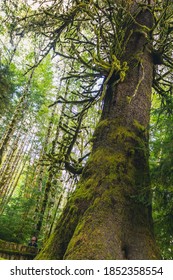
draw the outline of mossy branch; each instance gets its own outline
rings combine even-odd
[[[103,85],[103,89],[101,99],[102,100],[105,96],[106,91],[108,83],[109,82],[111,78],[114,73],[117,74],[119,73],[120,78],[116,81],[118,83],[119,81],[122,82],[124,81],[126,75],[126,71],[127,72],[129,68],[126,61],[121,64],[120,59],[119,61],[115,55],[112,55],[112,63],[110,68],[109,69],[109,73]],[[114,84],[115,86],[115,83]]]

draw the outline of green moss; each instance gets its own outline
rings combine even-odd
[[[140,142],[141,140],[142,139],[138,137],[134,131],[129,130],[129,128],[122,126],[119,127],[114,129],[114,128],[111,129],[109,133],[108,137],[111,142],[115,142],[114,141],[124,144],[123,145],[132,140],[134,140],[136,142]],[[134,142],[133,143],[134,145]]]
[[[110,204],[113,208],[116,203],[128,197],[132,197],[137,192],[138,184],[136,186],[138,170],[138,164],[134,165],[138,160],[141,166],[141,162],[145,159],[146,148],[145,139],[137,131],[142,131],[143,127],[138,123],[134,121],[134,127],[130,128],[130,129],[124,126],[119,126],[119,120],[114,120],[107,119],[100,121],[95,134],[97,139],[94,146],[93,151],[84,169],[83,175],[78,186],[71,197],[69,201],[62,217],[59,221],[56,231],[49,240],[45,248],[41,251],[37,257],[37,259],[61,259],[65,252],[67,252],[67,259],[69,253],[75,249],[80,251],[75,256],[79,255],[79,260],[82,249],[82,243],[85,243],[87,239],[84,229],[87,228],[92,233],[93,231],[95,235],[99,234],[99,227],[93,228],[93,225],[88,224],[93,221],[92,213],[95,213],[96,208],[100,213],[100,217],[109,211]],[[99,252],[101,252],[103,248],[102,244],[98,242]],[[92,256],[92,251],[97,249],[91,246],[86,250],[91,250],[91,254]],[[97,219],[94,223],[100,223]],[[97,140],[99,143],[97,146]],[[103,231],[107,229],[102,229]]]
[[[146,163],[145,162],[147,155],[147,149],[145,141],[145,138],[140,137],[138,133],[137,133],[124,126],[117,127],[117,121],[111,121],[107,119],[102,121],[101,121],[98,127],[101,133],[103,129],[108,128],[107,136],[105,142],[102,142],[102,146],[99,145],[99,148],[94,149],[93,153],[91,155],[87,164],[87,170],[88,175],[83,181],[80,188],[76,191],[76,197],[84,197],[89,200],[92,200],[92,198],[102,185],[106,186],[106,185],[110,186],[111,185],[117,188],[119,184],[122,186],[126,185],[126,189],[129,189],[129,193],[131,192],[130,189],[134,192],[136,182],[138,181],[137,177],[138,169],[136,162],[141,166]],[[137,128],[138,124],[138,129],[142,130],[143,126],[135,122]]]
[[[103,180],[108,183],[116,184],[118,180],[124,184],[134,186],[138,182],[137,175],[141,176],[141,171],[143,174],[143,168],[145,165],[148,158],[148,152],[147,139],[145,135],[140,133],[144,131],[144,127],[136,121],[134,127],[130,128],[123,126],[117,126],[117,121],[113,121],[107,120],[102,127],[100,126],[100,136],[103,131],[101,131],[101,127],[104,129],[108,127],[106,137],[104,143],[102,140],[102,147],[97,148],[95,150],[90,158],[90,170],[94,170],[92,175],[90,171],[90,177],[92,176],[96,180]]]
[[[121,152],[113,153],[112,154],[112,150],[107,147],[101,147],[103,148],[99,148],[93,153],[91,158],[90,161],[92,161],[92,165],[99,166],[99,167],[104,166],[104,168],[109,167],[113,165],[117,162],[123,162],[125,161],[125,157],[124,156]],[[99,171],[100,173],[102,172],[100,171]],[[95,169],[94,171],[96,171]]]
[[[114,252],[115,237],[114,233],[109,230],[109,226],[106,224],[112,225],[111,218],[109,215],[110,211],[114,212],[114,205],[118,202],[122,201],[122,193],[115,188],[111,187],[110,189],[105,189],[102,194],[96,197],[93,202],[88,208],[85,213],[79,221],[74,234],[68,246],[66,254],[64,259],[83,259],[83,256],[87,256],[87,259],[110,259],[114,258],[115,252]],[[105,236],[107,242],[103,242],[104,236]],[[108,236],[112,238],[107,238]],[[103,221],[107,221],[106,223]]]
[[[100,133],[101,135],[102,133],[102,132],[104,129],[109,127],[110,121],[109,119],[103,119],[105,120],[101,120],[96,127],[93,137],[92,141],[94,141]]]
[[[144,126],[139,123],[135,118],[133,123],[136,128],[141,132],[144,132],[146,130]]]
[[[115,120],[105,119],[101,121],[100,121],[95,131],[94,138],[98,138],[99,140],[99,135],[101,138],[104,133],[105,135],[105,130],[107,130],[106,136],[107,136],[105,140],[106,144],[111,146],[113,142],[114,143],[118,143],[123,145],[133,140],[133,147],[134,145],[134,140],[136,143],[136,145],[143,145],[143,140],[141,137],[141,132],[145,132],[146,130],[144,126],[140,124],[137,120],[134,120],[134,125],[133,123],[134,128],[129,129],[128,127],[121,125],[123,126],[118,125],[120,124],[122,120]]]
[[[55,237],[55,233],[54,232],[48,240],[47,239],[46,245],[39,253],[35,258],[35,260],[51,260],[56,259],[56,256],[55,258],[52,246],[52,243]]]

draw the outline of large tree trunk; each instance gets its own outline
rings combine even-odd
[[[151,197],[148,158],[148,133],[150,109],[153,68],[152,56],[149,50],[148,41],[146,37],[146,32],[139,30],[142,25],[146,25],[149,29],[152,25],[152,17],[150,11],[146,10],[138,14],[136,21],[141,24],[132,23],[131,30],[133,27],[133,33],[130,38],[121,62],[128,61],[129,69],[123,82],[115,84],[117,77],[112,77],[109,81],[105,98],[102,116],[95,133],[92,153],[85,168],[79,185],[69,201],[57,225],[55,232],[50,238],[46,246],[39,254],[38,259],[151,259],[157,259],[160,257],[154,241],[151,208]]]

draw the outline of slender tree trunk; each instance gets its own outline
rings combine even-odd
[[[48,237],[51,235],[55,221],[56,216],[61,203],[63,196],[63,194],[60,194],[56,208],[54,212],[54,213],[51,223],[49,230]]]
[[[2,178],[4,173],[5,173],[8,167],[9,163],[9,161],[10,163],[18,146],[18,142],[21,136],[21,132],[22,131],[18,130],[14,138],[14,140],[9,143],[8,149],[6,154],[5,155],[5,159],[2,164],[0,170],[0,178]]]
[[[42,227],[43,221],[45,217],[46,208],[47,208],[49,200],[49,196],[51,195],[52,183],[52,181],[55,176],[54,166],[52,164],[49,168],[48,177],[46,183],[42,201],[40,201],[39,210],[41,210],[37,212],[40,212],[39,219],[36,225],[36,229],[37,235],[38,236],[40,232]],[[56,130],[54,138],[52,142],[51,153],[51,155],[54,155],[55,153],[58,140],[61,129],[61,127],[63,124],[63,114],[65,110],[66,106],[65,102],[62,107],[59,119],[59,121],[56,127]],[[57,106],[54,106],[54,110],[52,112],[51,120],[49,124],[47,139],[47,143],[48,142],[51,130],[52,130],[53,123],[53,119],[57,110]],[[68,93],[68,88],[69,84],[67,82],[65,97],[65,99]],[[59,90],[60,92],[61,87],[61,83],[60,82]],[[59,172],[58,168],[57,167],[57,172]],[[57,94],[57,98],[58,100],[58,96]],[[57,178],[57,173],[56,176]]]
[[[25,113],[27,99],[28,97],[28,89],[29,85],[28,85],[20,99],[10,122],[0,142],[0,164],[1,164],[3,156],[5,150],[8,145],[10,138],[12,134],[16,128],[17,123],[21,118],[22,120],[23,116],[26,112]]]
[[[156,259],[160,258],[154,239],[151,209],[151,197],[148,158],[148,132],[150,109],[153,68],[153,63],[145,32],[139,30],[142,25],[148,28],[152,27],[152,17],[150,11],[146,10],[140,12],[136,19],[140,26],[135,23],[131,26],[133,33],[129,40],[123,57],[121,62],[128,61],[129,69],[123,82],[115,84],[116,76],[111,78],[107,87],[102,116],[100,121],[95,131],[93,149],[91,155],[82,175],[79,185],[69,200],[60,219],[57,224],[54,234],[52,234],[45,247],[36,258],[41,259]]]
[[[21,161],[20,165],[19,165],[17,170],[15,172],[16,178],[15,176],[14,181],[10,182],[8,188],[7,187],[7,192],[5,196],[3,198],[2,203],[1,201],[2,207],[0,204],[0,214],[4,214],[3,213],[11,198],[15,190],[21,175],[24,169],[26,163],[26,159],[25,162],[24,161],[22,166],[22,160],[19,161]]]
[[[54,170],[51,169],[53,168],[48,168],[50,169],[48,173],[48,177],[46,183],[44,192],[43,199],[41,202],[39,206],[40,210],[40,217],[36,225],[36,231],[39,235],[42,226],[45,213],[48,202],[49,197],[51,190],[52,185],[52,181],[54,177]],[[52,142],[51,154],[54,154],[59,134],[59,126],[62,120],[62,111],[61,114],[60,120],[57,126],[56,131],[56,132],[53,143]]]

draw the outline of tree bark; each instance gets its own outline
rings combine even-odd
[[[124,54],[121,58],[121,63],[127,60],[129,69],[123,82],[116,83],[118,75],[113,75],[108,84],[104,101],[102,117],[96,129],[94,136],[92,153],[85,167],[79,184],[66,206],[63,213],[58,222],[54,233],[38,256],[37,259],[145,259],[159,259],[160,255],[155,243],[152,219],[150,182],[148,160],[149,155],[148,148],[148,133],[150,114],[152,81],[153,77],[153,65],[152,56],[149,50],[149,45],[148,34],[142,30],[142,26],[146,26],[149,30],[152,26],[152,14],[146,9],[139,13],[128,32],[133,31],[126,46]]]

